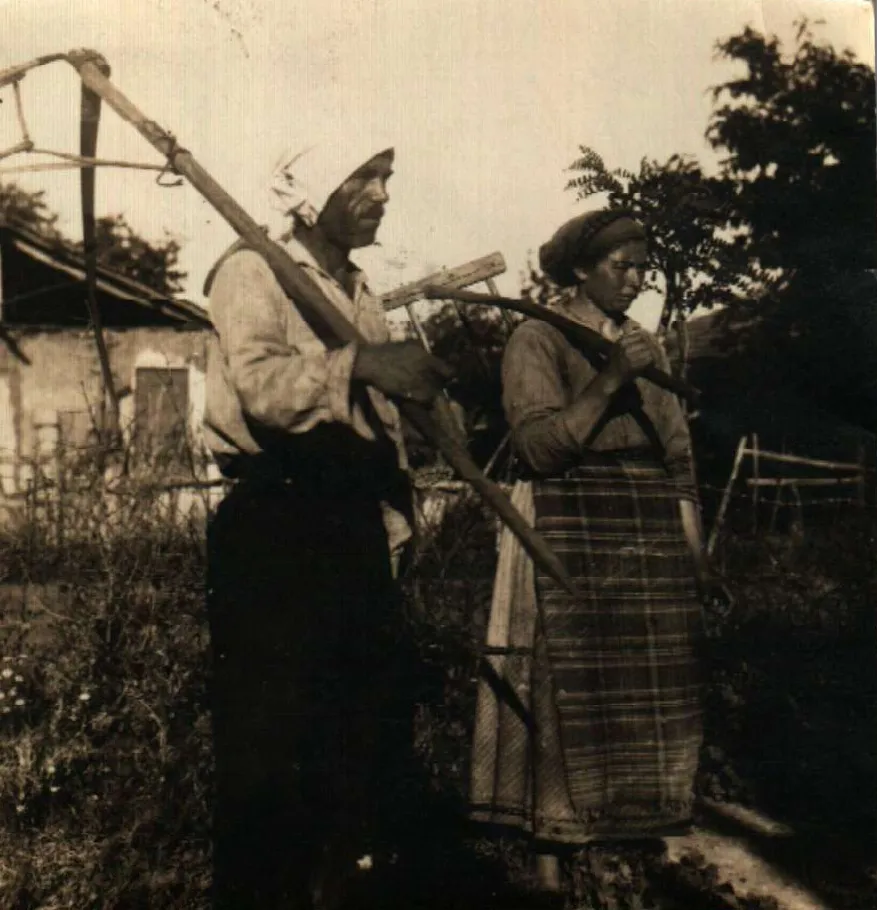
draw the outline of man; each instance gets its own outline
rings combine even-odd
[[[429,404],[449,376],[447,367],[414,343],[390,343],[382,309],[348,255],[374,242],[384,211],[394,152],[379,145],[357,153],[355,141],[341,146],[306,151],[283,167],[275,192],[294,224],[284,239],[287,251],[317,282],[329,300],[357,326],[370,343],[327,349],[280,287],[264,259],[238,244],[220,260],[209,279],[210,313],[217,334],[207,373],[206,439],[222,472],[236,483],[219,508],[209,532],[208,608],[214,657],[214,726],[216,765],[214,907],[238,910],[335,906],[335,887],[349,876],[366,847],[378,743],[394,713],[388,696],[401,685],[393,676],[394,654],[398,654],[399,600],[391,572],[390,554],[410,533],[410,493],[398,413],[388,399],[401,397]]]

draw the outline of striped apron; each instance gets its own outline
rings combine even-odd
[[[640,837],[666,833],[689,820],[702,731],[699,666],[696,657],[702,627],[693,562],[683,531],[676,490],[663,465],[651,454],[625,453],[619,457],[600,457],[560,478],[518,483],[513,498],[556,552],[578,589],[574,597],[536,568],[509,533],[502,537],[486,650],[494,673],[479,684],[470,786],[471,814],[475,820],[517,828],[547,842],[577,844],[598,837]],[[490,677],[503,679],[502,687],[490,683]]]

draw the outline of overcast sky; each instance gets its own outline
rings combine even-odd
[[[265,216],[267,175],[284,146],[302,147],[351,118],[374,118],[397,143],[396,171],[379,247],[357,255],[379,291],[497,250],[505,255],[509,271],[498,280],[503,293],[516,294],[530,254],[562,221],[584,208],[563,186],[580,143],[594,147],[612,165],[635,168],[643,155],[663,159],[675,152],[693,154],[712,167],[716,160],[703,138],[711,106],[708,89],[734,72],[714,57],[715,41],[739,32],[746,25],[790,39],[799,16],[826,20],[816,34],[874,65],[872,4],[861,0],[414,0],[0,0],[0,67],[79,46],[95,48],[109,59],[114,83],[151,118],[169,130],[257,219]],[[186,295],[201,302],[201,285],[209,266],[235,235],[192,188],[161,189],[151,173],[102,169],[98,174],[98,214],[123,213],[135,229],[151,239],[168,232],[183,245],[182,265],[189,273]],[[30,74],[22,85],[31,133],[38,145],[68,151],[78,150],[79,89],[74,71],[63,63]],[[18,182],[30,189],[43,189],[66,234],[80,237],[77,173],[22,175]],[[158,156],[133,129],[105,108],[99,137],[98,156],[155,162]],[[0,112],[0,146],[19,138],[8,88]],[[644,300],[636,314],[648,324],[655,322],[656,300]]]

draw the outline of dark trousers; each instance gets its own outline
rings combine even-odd
[[[214,910],[267,910],[311,907],[312,877],[328,862],[338,863],[338,877],[352,868],[356,857],[365,852],[380,799],[381,752],[389,740],[405,748],[410,718],[400,701],[400,602],[390,571],[386,539],[377,502],[364,496],[338,498],[291,486],[239,484],[221,504],[209,530],[208,608],[214,659],[213,706],[216,778],[214,824]]]

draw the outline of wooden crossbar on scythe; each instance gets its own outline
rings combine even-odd
[[[263,230],[171,134],[148,118],[108,80],[109,66],[101,55],[92,50],[78,49],[65,54],[48,56],[0,72],[0,87],[19,81],[29,69],[62,59],[74,66],[82,80],[84,110],[90,118],[83,131],[93,130],[95,143],[100,100],[104,101],[143,136],[167,160],[169,170],[186,178],[248,245],[266,260],[287,296],[294,299],[301,313],[324,343],[331,347],[365,340],[356,327],[324,297],[317,283],[291,259],[284,249],[272,241]],[[460,477],[471,485],[517,537],[530,557],[570,593],[576,592],[574,584],[555,554],[542,538],[524,519],[499,487],[484,476],[472,460],[457,433],[447,405],[439,397],[432,411],[407,399],[397,402],[400,411],[443,455]],[[94,320],[103,376],[111,402],[115,393],[95,305]],[[92,140],[85,136],[82,147],[84,158],[93,156]],[[84,202],[89,185],[83,183]],[[82,173],[91,172],[93,182],[93,168],[86,167]]]
[[[424,298],[426,287],[457,289],[467,288],[482,281],[494,287],[493,278],[507,270],[504,258],[499,251],[468,262],[450,269],[444,269],[417,281],[403,285],[381,296],[381,304],[387,313],[404,307],[410,322],[423,347],[431,353],[432,347],[424,326],[414,309],[414,304]],[[459,304],[455,303],[455,309],[462,325],[474,343],[471,326],[462,313]],[[489,365],[476,345],[476,350],[483,370],[489,374]],[[461,431],[465,433],[465,423],[461,420],[457,423]],[[490,472],[485,470],[486,476]]]
[[[427,350],[432,349],[425,331],[414,311],[413,304],[426,296],[426,288],[454,290],[463,290],[483,280],[492,294],[496,292],[496,284],[492,279],[506,270],[506,262],[499,251],[450,269],[445,269],[417,281],[405,285],[382,296],[382,303],[386,311],[404,307],[421,342]],[[459,321],[471,338],[475,341],[471,323],[459,302],[451,297],[450,301]],[[477,344],[475,350],[484,373],[489,378],[490,366]],[[504,318],[508,315],[503,312]]]
[[[429,351],[431,346],[424,328],[413,309],[413,304],[423,299],[441,299],[443,292],[453,305],[462,327],[469,334],[487,378],[491,378],[489,365],[478,347],[468,319],[462,310],[460,301],[454,298],[454,292],[465,290],[482,281],[492,296],[499,297],[499,290],[493,278],[505,272],[506,264],[502,252],[494,252],[450,269],[444,269],[419,280],[406,284],[383,295],[381,299],[384,309],[389,312],[404,306],[414,329],[424,347]],[[484,470],[486,477],[511,437],[507,431]],[[515,326],[507,310],[499,309],[508,338]]]

